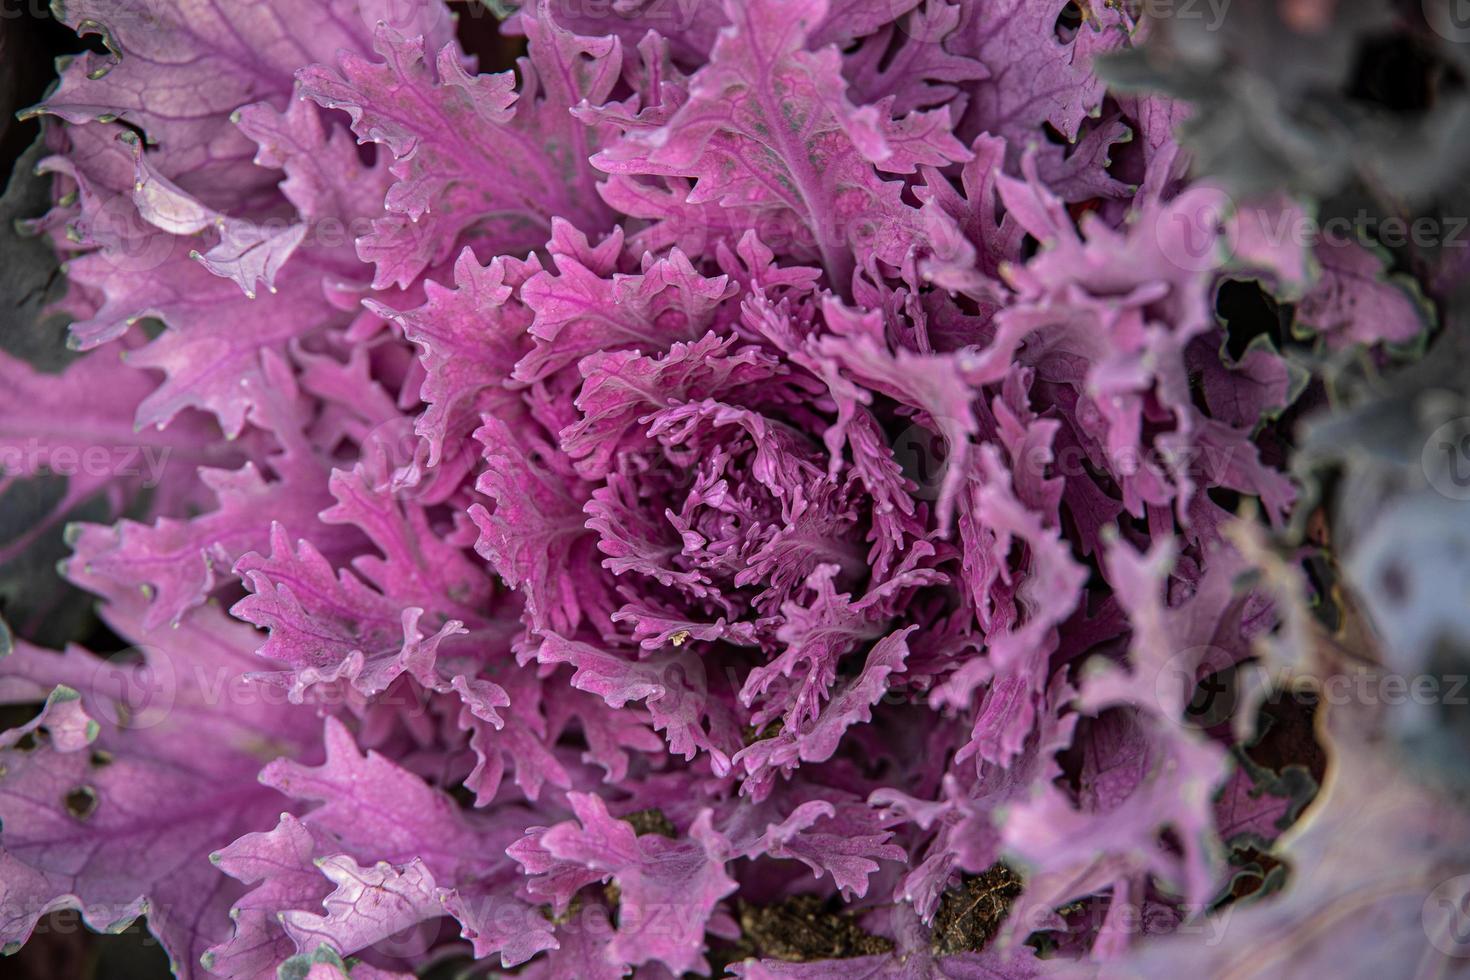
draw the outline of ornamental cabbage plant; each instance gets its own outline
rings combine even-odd
[[[0,357],[6,480],[66,474],[65,492],[2,557],[66,526],[62,576],[96,600],[94,642],[50,649],[18,615],[0,665],[0,701],[28,706],[0,738],[0,939],[12,953],[62,908],[104,933],[144,921],[179,978],[514,976],[523,978],[980,978],[1219,975],[1258,955],[1247,976],[1321,970],[1384,977],[1459,951],[1420,904],[1466,863],[1464,816],[1377,753],[1361,711],[1280,693],[1337,670],[1311,522],[1321,488],[1291,463],[1297,420],[1335,402],[1320,365],[1409,358],[1436,321],[1435,303],[1372,243],[1286,233],[1319,213],[1307,192],[1214,179],[1175,136],[1202,122],[1187,100],[1099,74],[1153,52],[1159,27],[1135,4],[1030,0],[530,0],[512,10],[414,0],[269,0],[223,5],[65,0],[56,17],[99,44],[68,60],[38,106],[50,206],[26,226],[61,258],[70,360],[59,370]],[[515,63],[483,64],[458,38],[494,16]],[[1245,334],[1227,307],[1239,295],[1281,314],[1290,329]],[[1384,888],[1327,926],[1312,923],[1376,881]],[[1366,838],[1372,857],[1332,851]]]

